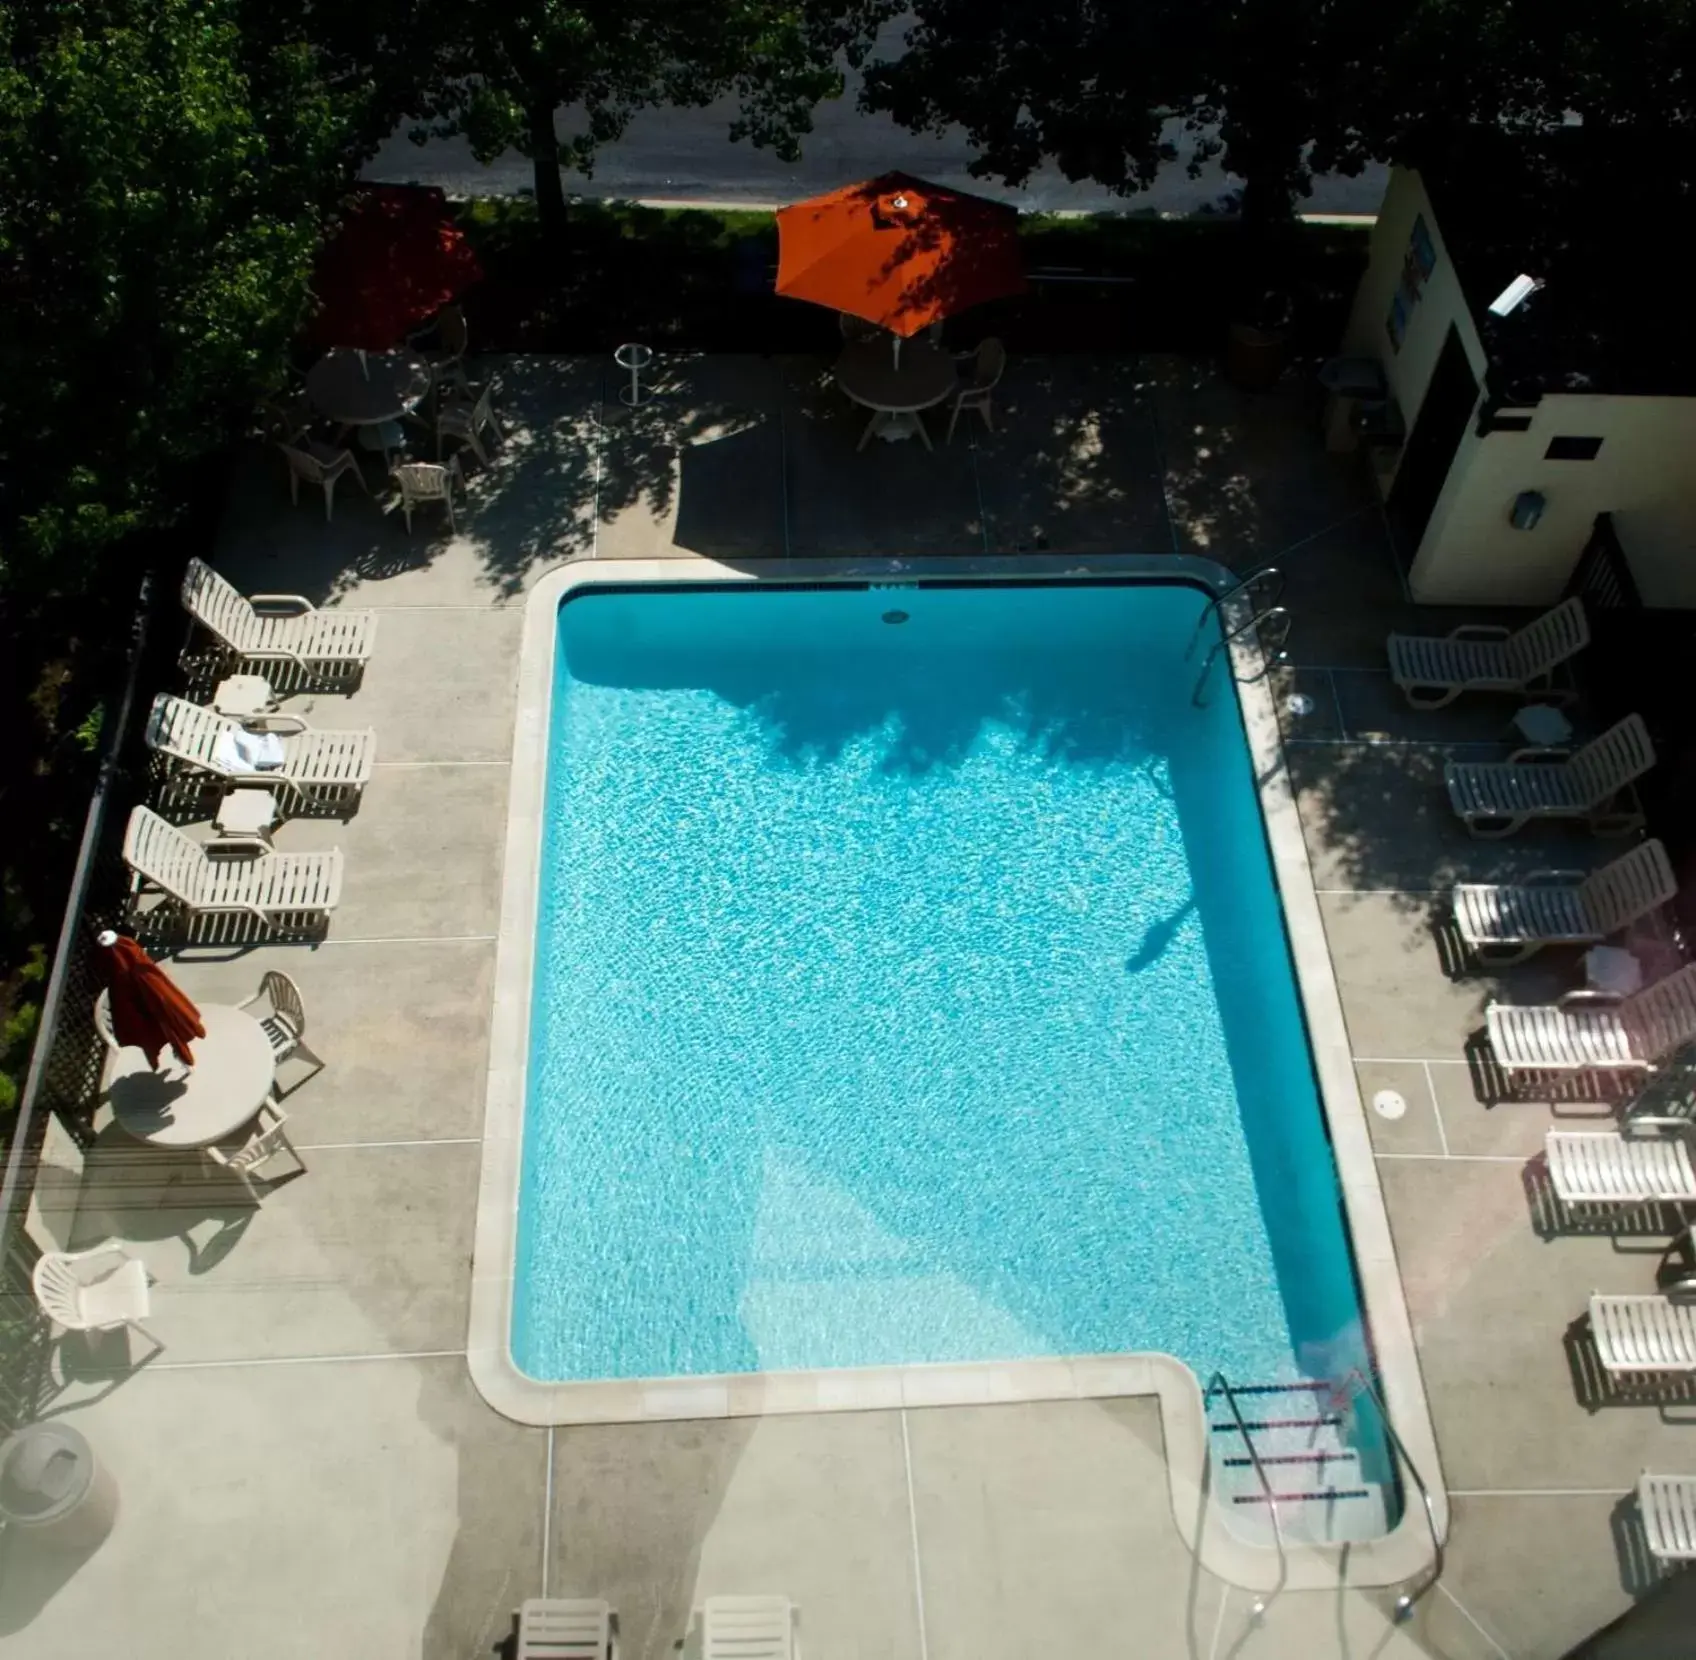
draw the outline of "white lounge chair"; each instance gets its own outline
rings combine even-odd
[[[1387,641],[1391,678],[1416,708],[1440,708],[1467,691],[1550,694],[1554,670],[1580,652],[1589,642],[1588,622],[1580,600],[1574,596],[1516,632],[1497,625],[1464,625],[1441,637],[1391,634]]]
[[[1692,1157],[1692,1137],[1696,1127],[1685,1120],[1641,1117],[1627,1120],[1621,1129],[1602,1131],[1548,1131],[1545,1146],[1549,1174],[1557,1197],[1567,1205],[1601,1205],[1696,1204],[1696,1164]]]
[[[155,698],[144,733],[150,749],[233,784],[282,785],[307,801],[337,800],[361,791],[370,778],[375,756],[375,734],[371,731],[316,731],[289,717],[267,716],[267,726],[291,725],[298,730],[277,732],[283,756],[279,767],[255,769],[242,765],[234,745],[246,733],[243,723],[163,692]]]
[[[702,1660],[793,1660],[798,1650],[795,1631],[798,1617],[793,1603],[785,1596],[719,1596],[706,1599],[702,1607]]]
[[[1696,1561],[1696,1476],[1655,1475],[1645,1471],[1640,1478],[1636,1495],[1646,1543],[1651,1554],[1663,1561]]]
[[[1471,950],[1486,963],[1501,965],[1519,961],[1548,944],[1592,944],[1620,932],[1672,899],[1679,887],[1663,844],[1654,838],[1591,873],[1552,870],[1533,873],[1512,884],[1458,883],[1453,892],[1453,914],[1458,932]]]
[[[616,1618],[607,1601],[593,1599],[527,1599],[520,1607],[515,1660],[617,1660]]]
[[[188,836],[143,805],[133,808],[125,833],[123,857],[143,888],[153,887],[194,915],[245,914],[270,927],[327,916],[338,903],[342,878],[341,851],[289,853],[265,852],[249,857],[215,858]]]
[[[1655,753],[1641,716],[1633,714],[1574,752],[1540,747],[1520,749],[1503,762],[1447,762],[1445,778],[1452,806],[1475,836],[1494,838],[1509,835],[1533,819],[1584,819],[1597,834],[1623,834],[1640,827],[1644,816],[1630,786],[1655,765]]]
[[[1691,964],[1624,1000],[1600,991],[1576,990],[1554,1005],[1518,1005],[1493,1003],[1486,1009],[1486,1032],[1497,1061],[1505,1072],[1648,1071],[1674,1050],[1696,1038],[1696,964]]]
[[[246,598],[202,561],[191,558],[184,576],[182,599],[186,610],[236,657],[250,663],[289,663],[312,675],[344,674],[364,664],[371,655],[376,629],[375,613],[361,610],[321,610],[299,595],[263,594]]]
[[[1590,1301],[1590,1319],[1597,1356],[1609,1373],[1643,1374],[1696,1372],[1696,1286],[1690,1294],[1593,1295]]]

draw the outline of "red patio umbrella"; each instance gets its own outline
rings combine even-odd
[[[359,187],[340,225],[320,253],[312,287],[322,307],[306,329],[308,344],[321,347],[342,346],[377,352],[390,350],[482,277],[481,265],[449,211],[444,191],[433,187],[367,185]]]
[[[106,948],[102,955],[114,1036],[119,1045],[140,1047],[156,1069],[167,1047],[188,1067],[195,1061],[188,1042],[206,1035],[196,1006],[136,941],[107,930],[98,936],[98,943]]]
[[[906,338],[973,305],[1024,292],[1027,287],[1017,235],[1017,212],[1011,207],[899,173],[891,173],[783,208],[777,216],[781,246],[776,292],[852,314]]]

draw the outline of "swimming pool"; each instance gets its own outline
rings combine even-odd
[[[1367,1359],[1360,1302],[1242,720],[1224,676],[1199,708],[1184,648],[1209,594],[1183,583],[586,589],[559,607],[546,757],[510,1323],[511,1359],[533,1380],[669,1378],[1158,1351],[1243,1384],[1336,1376]]]

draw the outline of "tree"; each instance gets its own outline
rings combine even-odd
[[[351,54],[340,62],[341,87],[329,84],[325,54],[273,19],[258,0],[18,0],[0,13],[0,301],[13,324],[0,333],[0,581],[73,585],[102,551],[134,530],[170,520],[182,470],[227,440],[233,417],[279,379],[307,301],[307,283],[323,221],[398,95],[377,77],[348,73]]]
[[[1242,218],[1260,243],[1273,242],[1310,186],[1314,167],[1348,173],[1469,124],[1548,129],[1576,109],[1589,121],[1690,119],[1692,0],[1630,0],[1604,7],[1577,0],[1527,7],[1514,0],[1415,0],[1396,8],[1371,0],[1067,0],[917,0],[904,56],[868,69],[863,102],[920,131],[958,122],[979,151],[973,170],[1017,185],[1047,158],[1066,173],[1132,196],[1174,152],[1169,135],[1181,124],[1195,141],[1195,163],[1215,156],[1243,181]]]
[[[881,0],[594,0],[455,0],[437,35],[435,68],[415,136],[464,134],[484,163],[510,147],[529,157],[534,165],[536,203],[544,235],[555,236],[566,218],[562,166],[589,174],[597,148],[619,136],[637,111],[652,104],[702,105],[728,93],[742,104],[730,136],[749,139],[793,160],[816,103],[841,91],[840,57],[858,63],[879,20],[892,8]],[[555,113],[566,105],[579,112],[577,129],[561,137]]]

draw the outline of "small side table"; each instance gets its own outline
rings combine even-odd
[[[1643,987],[1644,979],[1642,965],[1633,953],[1625,949],[1603,945],[1595,947],[1585,953],[1584,960],[1587,987],[1622,998],[1632,996]]]
[[[239,674],[222,679],[212,693],[211,707],[219,714],[238,721],[273,713],[278,703],[269,681],[261,675]]]
[[[271,831],[276,822],[278,807],[276,795],[269,789],[243,787],[227,792],[219,804],[212,822],[216,837],[214,845],[228,848],[257,846],[266,849],[272,846]]]
[[[1574,729],[1571,722],[1562,710],[1552,705],[1538,703],[1522,707],[1513,717],[1512,726],[1529,744],[1539,747],[1559,747],[1571,741]]]

